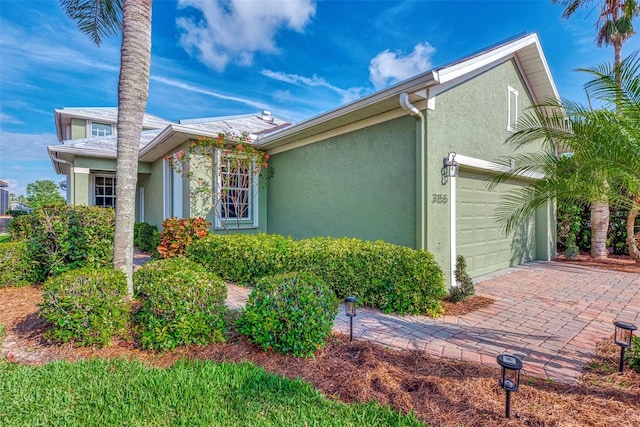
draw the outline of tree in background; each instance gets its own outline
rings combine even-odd
[[[61,6],[70,18],[76,22],[80,30],[89,36],[96,45],[100,45],[102,37],[117,34],[122,31],[121,59],[118,94],[117,147],[116,174],[116,212],[114,246],[114,268],[124,271],[127,277],[127,296],[133,298],[133,231],[135,220],[135,193],[137,181],[139,147],[143,121],[147,101],[151,55],[151,18],[152,0],[60,0]]]
[[[60,195],[58,186],[53,180],[40,180],[27,184],[27,195],[24,203],[30,207],[30,208],[35,209],[45,206],[63,206],[67,204],[65,198]]]

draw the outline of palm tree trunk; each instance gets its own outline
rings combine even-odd
[[[124,271],[127,276],[127,296],[133,298],[133,228],[135,220],[135,198],[137,179],[139,146],[147,100],[151,54],[151,12],[152,0],[125,0],[123,11],[123,36],[121,54],[121,64],[118,93],[117,155],[116,170],[116,218],[114,242],[114,268]]]
[[[610,214],[608,202],[606,200],[591,204],[591,209],[591,258],[598,259],[607,258],[608,254],[606,243]]]
[[[627,220],[626,228],[627,234],[627,242],[629,255],[637,262],[635,263],[640,263],[640,252],[638,249],[636,240],[635,235],[635,224],[639,209],[638,200],[634,200],[634,203],[628,215]]]

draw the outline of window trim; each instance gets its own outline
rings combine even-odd
[[[217,211],[215,217],[214,225],[216,230],[228,228],[233,229],[239,225],[238,229],[251,229],[258,228],[259,204],[259,192],[258,184],[259,178],[258,174],[249,172],[250,178],[248,200],[248,218],[240,219],[240,221],[236,218],[222,218],[222,200],[214,200],[214,205]],[[222,178],[220,168],[224,156],[219,148],[216,152],[215,188],[214,197],[219,198],[221,194]],[[256,170],[252,166],[251,171]]]
[[[102,138],[115,135],[115,131],[114,127],[112,123],[108,123],[90,120],[87,120],[87,137],[90,138]],[[102,125],[109,126],[110,128],[110,134],[108,135],[102,135],[94,136],[93,133],[93,126],[94,124],[98,125]]]
[[[163,218],[165,219],[174,217],[180,219],[184,217],[183,198],[183,178],[181,174],[174,169],[171,163],[172,155],[167,159],[163,159]]]
[[[91,185],[90,198],[91,196],[90,204],[91,206],[108,207],[115,208],[117,200],[116,195],[116,175],[111,173],[95,173],[91,175]],[[114,180],[113,190],[113,194],[110,196],[102,195],[99,197],[112,197],[113,201],[114,201],[113,205],[98,205],[96,202],[96,178],[110,178]]]
[[[514,88],[508,85],[507,90],[507,131],[511,132],[515,132],[517,130],[518,118],[518,102],[519,92]],[[513,111],[513,118],[512,115],[512,109]]]

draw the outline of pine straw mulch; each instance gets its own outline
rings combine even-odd
[[[181,358],[236,362],[249,361],[271,372],[294,378],[303,378],[330,398],[348,402],[365,402],[374,400],[404,412],[413,411],[421,420],[434,426],[633,426],[640,426],[640,374],[627,369],[622,376],[617,374],[616,347],[607,342],[597,346],[598,354],[586,371],[579,385],[568,385],[527,377],[522,379],[520,391],[512,394],[512,418],[508,421],[504,416],[505,393],[497,384],[497,370],[477,364],[430,357],[423,352],[393,350],[364,341],[349,342],[348,337],[334,336],[323,351],[319,352],[314,359],[301,359],[262,351],[237,334],[232,335],[228,343],[186,348],[163,353],[143,351],[133,342],[120,341],[104,349],[76,348],[69,344],[59,345],[48,343],[41,336],[47,325],[38,317],[37,305],[41,300],[41,290],[36,287],[0,289],[0,323],[7,329],[0,355],[13,362],[36,365],[55,360],[76,360],[95,357],[138,359],[155,366],[168,367]]]
[[[573,260],[567,260],[563,254],[552,260],[554,261],[561,262],[605,269],[640,274],[640,264],[636,262],[628,256],[614,255],[610,255],[605,259],[592,259],[589,253],[580,253],[577,259]]]

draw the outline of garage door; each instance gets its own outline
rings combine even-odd
[[[515,182],[503,183],[492,190],[487,190],[486,174],[460,171],[460,175],[457,179],[456,210],[456,236],[457,254],[465,257],[470,275],[474,277],[495,271],[524,262],[534,260],[536,255],[535,221],[533,217],[510,235],[505,235],[495,219],[495,212],[500,200],[500,195],[524,184]]]

